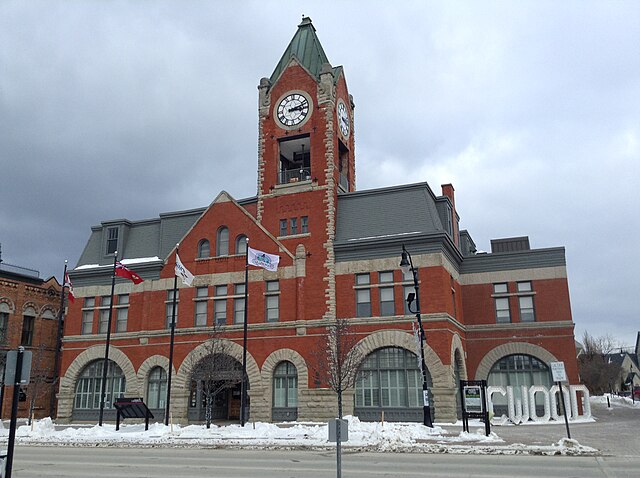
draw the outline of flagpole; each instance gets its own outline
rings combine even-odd
[[[167,391],[165,413],[165,426],[169,426],[170,412],[170,399],[172,380],[172,368],[174,351],[175,329],[175,319],[177,296],[177,276],[174,269],[173,301],[172,306],[172,318],[170,326],[170,343],[169,362],[167,378]],[[176,260],[177,262],[179,244],[176,244]]]
[[[65,260],[63,279],[63,284],[61,289],[60,302],[60,307],[58,315],[58,323],[56,345],[54,363],[54,374],[50,402],[49,416],[53,419],[55,408],[57,386],[59,381],[60,369],[60,363],[62,343],[65,296],[65,290],[67,286],[67,269],[68,261]]]
[[[246,240],[245,265],[245,294],[244,299],[245,303],[244,312],[243,348],[242,369],[241,396],[241,405],[240,416],[241,426],[244,426],[246,422],[246,415],[245,411],[247,399],[246,367],[247,355],[247,346],[248,324],[247,320],[248,302],[248,265],[249,237]]]
[[[106,385],[108,365],[109,349],[112,319],[113,305],[113,299],[115,286],[116,272],[117,252],[115,250],[112,274],[112,279],[110,299],[110,304],[108,318],[107,331],[103,369],[101,388],[101,394],[99,418],[99,426],[103,425],[104,404],[106,395]]]

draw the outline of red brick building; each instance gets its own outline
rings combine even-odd
[[[216,323],[223,330],[229,356],[242,361],[243,311],[248,308],[248,381],[252,420],[322,420],[336,415],[336,396],[315,373],[315,357],[328,328],[338,319],[348,319],[358,340],[355,346],[364,357],[355,386],[346,395],[344,412],[369,420],[379,419],[382,411],[389,420],[422,420],[421,376],[416,359],[416,341],[412,331],[415,315],[407,309],[405,298],[413,289],[413,277],[404,277],[399,267],[403,244],[410,253],[418,272],[423,318],[426,331],[425,352],[433,413],[438,421],[455,420],[459,406],[458,378],[487,379],[495,385],[522,384],[550,385],[549,361],[564,360],[572,384],[578,381],[564,248],[530,249],[528,237],[492,241],[492,253],[478,253],[468,231],[460,230],[453,185],[444,185],[439,196],[425,182],[356,192],[355,111],[343,68],[330,66],[309,18],[304,19],[271,76],[259,82],[258,188],[255,196],[237,201],[223,190],[207,208],[162,214],[157,218],[141,221],[113,220],[96,225],[72,275],[77,298],[66,321],[58,418],[66,420],[96,420],[114,253],[146,280],[139,286],[118,278],[115,293],[107,400],[124,393],[144,397],[151,408],[161,413],[165,405],[170,333],[169,324],[177,242],[182,263],[195,275],[194,287],[180,285],[171,405],[174,421],[202,420],[202,384],[194,378],[194,370],[206,357],[206,344]],[[281,256],[278,271],[250,268],[248,279],[248,304],[243,300],[246,238],[253,248]],[[237,417],[240,388],[232,387],[216,397],[214,417]]]
[[[29,385],[23,386],[18,411],[19,417],[28,417],[31,410],[36,418],[50,417],[52,401],[52,392],[55,386],[55,349],[57,340],[61,287],[54,276],[44,281],[39,276],[38,271],[10,265],[0,261],[0,361],[1,367],[0,374],[3,378],[7,351],[17,350],[20,345],[32,353],[31,379]],[[1,414],[2,418],[10,418],[11,412],[13,386],[3,384]]]

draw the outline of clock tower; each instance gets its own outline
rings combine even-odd
[[[296,243],[290,245],[292,252],[303,246],[306,254],[324,257],[323,270],[315,271],[326,280],[323,287],[327,301],[326,315],[335,317],[335,287],[333,277],[333,241],[335,234],[337,194],[355,191],[354,124],[354,102],[348,91],[343,67],[331,65],[320,43],[310,18],[304,16],[295,34],[270,77],[261,79],[259,86],[259,117],[257,219],[285,243],[295,238]],[[302,234],[303,217],[306,225]],[[295,220],[295,229],[290,221]]]

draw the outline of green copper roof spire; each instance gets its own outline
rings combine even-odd
[[[282,56],[270,78],[273,84],[280,76],[293,57],[302,65],[313,75],[319,79],[322,65],[329,62],[316,34],[310,18],[303,16],[296,33]]]

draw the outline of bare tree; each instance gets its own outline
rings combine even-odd
[[[354,385],[359,367],[364,359],[364,354],[355,347],[359,339],[347,319],[336,319],[335,323],[327,327],[327,333],[314,356],[316,378],[327,384],[337,394],[338,402],[338,419],[343,417],[343,392]]]
[[[578,358],[578,366],[581,379],[592,394],[600,394],[611,391],[613,383],[619,379],[621,371],[621,364],[611,360],[610,354],[619,347],[616,341],[609,335],[598,337],[591,336],[587,331],[583,336],[583,352]]]
[[[191,367],[192,371],[191,380],[201,384],[201,392],[204,399],[205,411],[205,421],[208,429],[212,421],[212,410],[216,395],[236,386],[242,379],[242,372],[240,363],[230,355],[230,343],[221,337],[220,330],[215,328],[209,335],[209,339],[204,343],[200,356],[192,359]]]
[[[47,396],[47,392],[54,393],[50,365],[51,359],[50,349],[43,343],[33,350],[32,363],[30,377],[30,382],[28,390],[30,396],[29,401],[28,424],[31,425],[33,414],[39,398]]]

